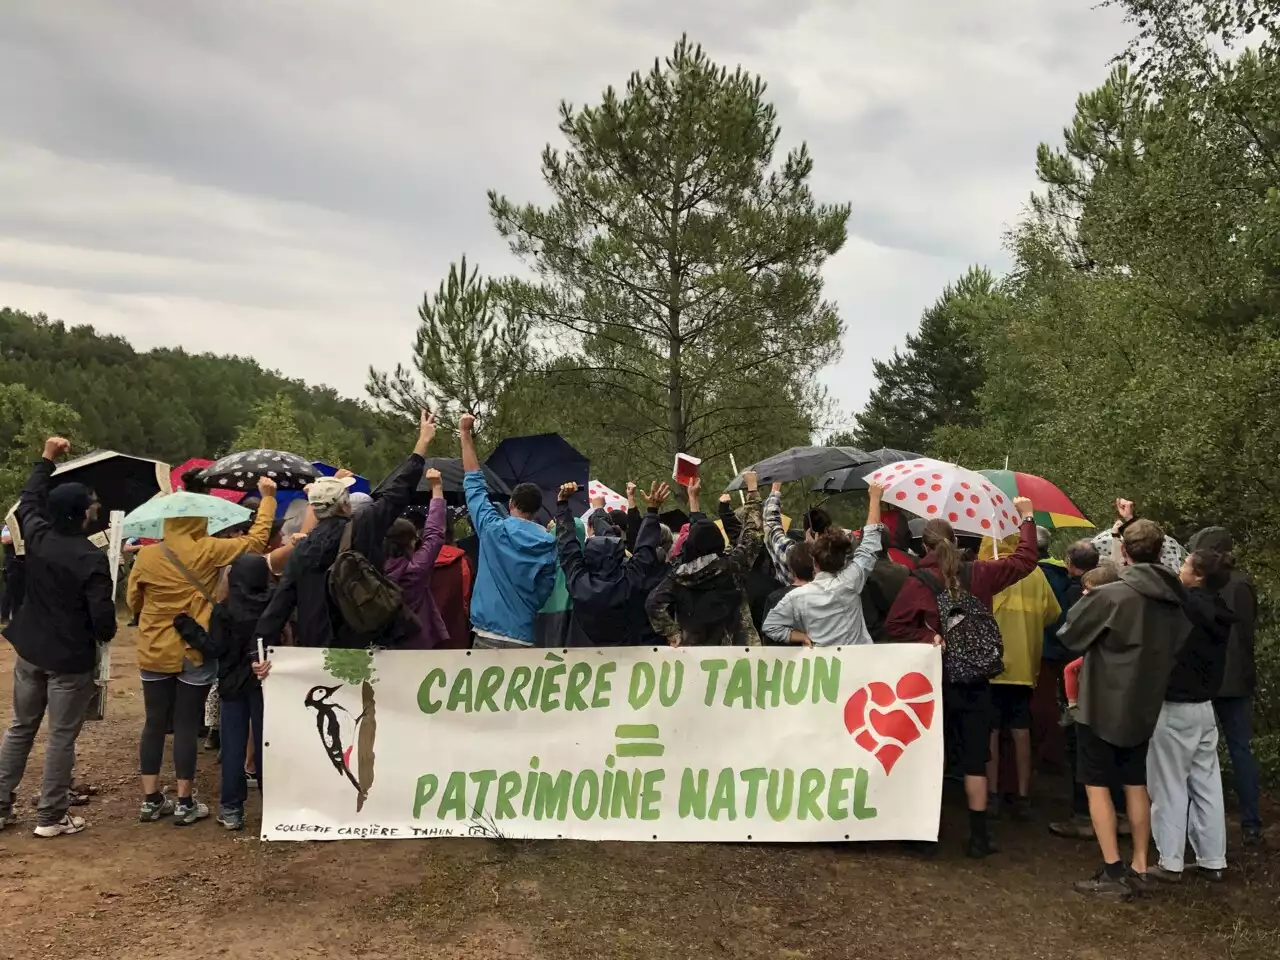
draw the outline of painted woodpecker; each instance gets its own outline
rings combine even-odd
[[[331,702],[329,698],[343,687],[339,685],[334,687],[314,686],[306,695],[305,706],[317,712],[317,730],[329,758],[335,769],[346,776],[356,790],[360,790],[359,784],[349,768],[349,754],[355,747],[355,732],[358,727],[359,718],[354,718],[342,705]],[[347,728],[351,742],[344,744],[343,727]]]

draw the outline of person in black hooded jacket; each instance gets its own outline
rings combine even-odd
[[[44,723],[47,731],[43,783],[38,804],[36,836],[47,837],[78,833],[86,827],[85,820],[68,814],[76,741],[95,691],[94,672],[98,645],[111,641],[117,629],[107,555],[88,540],[84,529],[98,517],[99,504],[91,489],[72,481],[50,489],[56,459],[69,451],[69,442],[56,436],[45,442],[43,458],[36,463],[18,501],[17,518],[24,541],[27,567],[27,590],[23,604],[4,634],[16,652],[13,670],[13,719],[0,747],[0,829],[14,821],[12,798],[22,778],[38,728]]]
[[[742,519],[743,527],[737,543],[727,552],[721,530],[698,509],[699,481],[695,480],[687,486],[691,514],[689,531],[681,550],[678,564],[649,595],[646,608],[654,632],[664,637],[671,646],[691,645],[696,646],[712,645],[759,646],[761,641],[753,623],[744,588],[744,581],[754,564],[763,542],[763,525],[756,473],[743,474],[748,493]]]
[[[574,646],[606,646],[651,644],[658,642],[649,625],[644,606],[650,586],[663,567],[658,550],[661,535],[658,511],[669,494],[668,485],[655,483],[646,497],[649,509],[638,533],[633,554],[627,558],[621,537],[589,534],[584,545],[580,545],[575,532],[570,500],[578,484],[566,483],[559,490],[556,518],[557,550],[567,589],[574,605],[570,629],[570,643]]]
[[[392,524],[407,508],[422,479],[425,467],[425,455],[436,428],[434,417],[421,412],[420,431],[414,453],[374,492],[372,502],[354,515],[346,491],[336,490],[334,478],[323,478],[311,486],[308,499],[319,522],[293,552],[274,595],[258,624],[257,634],[268,646],[277,642],[292,613],[297,609],[296,645],[315,648],[352,648],[401,645],[411,635],[404,620],[405,612],[380,636],[372,637],[358,633],[344,621],[329,595],[328,574],[340,551],[342,537],[348,524],[352,525],[351,549],[363,555],[379,571],[383,565],[383,542]],[[259,668],[261,676],[269,671],[269,662]]]

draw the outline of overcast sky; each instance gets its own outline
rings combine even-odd
[[[1003,268],[1002,232],[1016,220],[1032,188],[1035,146],[1059,139],[1078,93],[1100,84],[1127,35],[1114,13],[1086,0],[391,0],[4,0],[0,7],[0,303],[124,335],[141,349],[164,345],[253,355],[264,365],[360,397],[369,364],[387,368],[408,357],[418,302],[462,252],[489,274],[516,269],[486,216],[489,187],[520,201],[543,201],[538,155],[548,141],[558,146],[557,102],[595,102],[608,84],[622,86],[633,69],[645,69],[686,31],[718,61],[762,74],[779,111],[785,148],[806,140],[816,161],[813,187],[820,201],[852,203],[848,243],[826,269],[827,294],[839,304],[847,329],[842,362],[824,377],[848,414],[858,410],[871,386],[871,358],[888,354],[916,324],[921,310],[972,262]]]

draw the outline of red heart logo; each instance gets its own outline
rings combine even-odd
[[[888,775],[909,744],[920,738],[923,731],[930,728],[936,711],[935,692],[929,679],[921,673],[913,672],[902,676],[894,687],[878,680],[856,690],[847,700],[844,710],[845,727],[858,745],[876,758]]]

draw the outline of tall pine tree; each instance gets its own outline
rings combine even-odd
[[[412,367],[399,365],[389,374],[370,369],[368,394],[395,410],[414,417],[422,407],[435,411],[443,423],[452,427],[463,412],[477,416],[480,430],[491,437],[501,432],[514,412],[509,408],[515,386],[536,364],[536,351],[531,341],[530,322],[496,294],[494,281],[480,278],[478,266],[469,271],[465,255],[459,264],[451,264],[449,273],[432,298],[425,296],[418,310],[420,322],[415,338]]]
[[[956,284],[948,286],[936,303],[923,313],[918,332],[907,337],[904,349],[896,350],[888,361],[874,361],[874,373],[877,383],[864,410],[856,416],[856,427],[850,439],[865,449],[885,447],[927,453],[932,432],[942,426],[969,426],[977,417],[975,394],[983,382],[981,355],[974,345],[972,326],[978,315],[998,309],[1005,299],[988,270],[974,266]]]
[[[564,349],[552,372],[562,396],[569,394],[633,454],[636,468],[661,469],[678,450],[714,458],[734,451],[742,461],[806,439],[821,414],[822,393],[812,375],[838,355],[841,325],[834,305],[822,298],[821,266],[845,241],[849,207],[818,204],[808,188],[814,163],[803,144],[773,165],[780,132],[762,80],[739,69],[731,72],[711,61],[701,48],[684,39],[646,74],[634,73],[623,92],[607,89],[600,104],[578,109],[562,104],[560,129],[567,149],[543,151],[541,171],[555,198],[550,208],[519,205],[491,191],[490,209],[498,229],[536,274],[537,282],[508,281],[505,286],[512,303]]]

